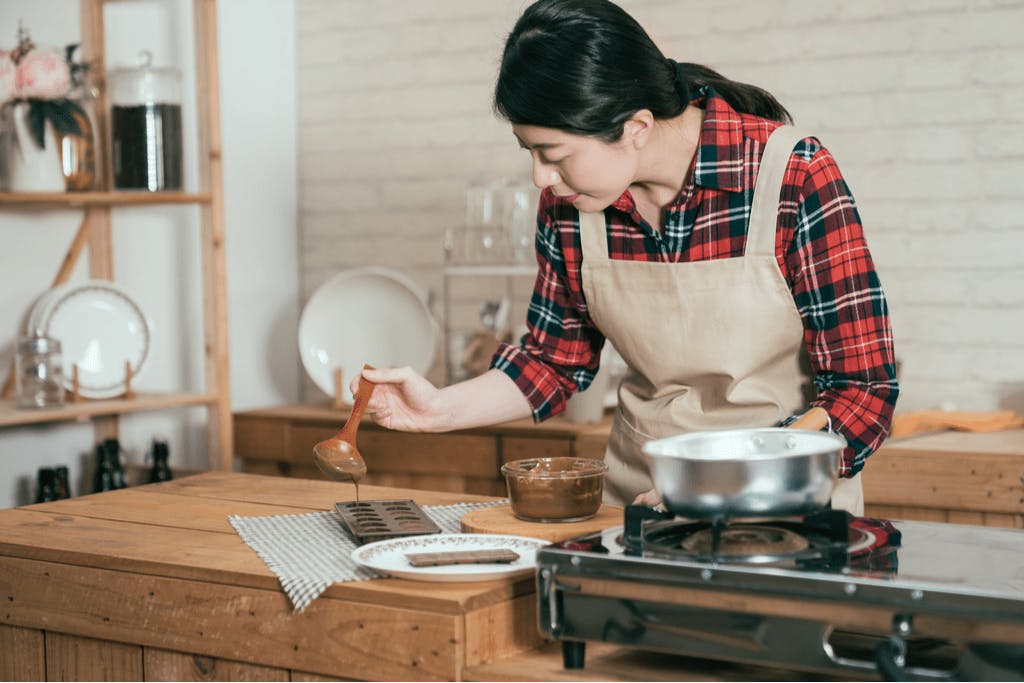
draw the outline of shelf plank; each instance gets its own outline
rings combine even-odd
[[[86,420],[96,416],[141,412],[176,407],[209,405],[217,402],[218,397],[214,394],[166,393],[138,393],[135,398],[129,399],[119,398],[104,400],[85,400],[75,403],[66,403],[63,407],[44,409],[17,409],[13,400],[0,400],[0,427],[11,427],[25,425],[67,421]]]
[[[164,204],[209,204],[212,196],[208,193],[108,191],[103,192],[18,193],[0,192],[0,206],[14,207],[59,208],[63,207],[76,208],[91,206],[146,206]]]

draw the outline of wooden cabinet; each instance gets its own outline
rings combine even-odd
[[[525,419],[496,426],[438,434],[407,433],[386,430],[365,419],[358,432],[358,447],[368,466],[367,483],[371,484],[431,490],[505,496],[507,491],[499,469],[504,462],[531,457],[574,456],[602,458],[611,420],[610,415],[598,424],[572,424],[559,416],[539,425]],[[301,405],[237,412],[233,419],[235,448],[244,472],[322,479],[312,460],[312,448],[315,443],[336,433],[347,417],[347,410],[339,410],[326,405]]]
[[[317,514],[352,496],[351,490],[334,482],[261,477],[225,472],[209,472],[184,479],[0,511],[0,598],[0,675],[5,680],[216,680],[322,680],[334,678],[369,680],[462,680],[466,669],[540,646],[533,576],[515,576],[490,581],[440,584],[394,579],[341,581],[329,587],[303,612],[295,613],[278,580],[260,557],[240,540],[228,517]],[[364,494],[379,499],[414,497],[420,505],[442,505],[487,500],[472,496],[367,486]]]
[[[1024,528],[1024,429],[987,433],[945,432],[890,441],[870,458],[863,474],[867,515],[888,518]],[[539,425],[526,420],[483,428],[440,434],[413,434],[385,430],[367,421],[359,428],[359,447],[369,466],[368,481],[381,485],[505,496],[505,485],[499,471],[503,462],[524,458],[568,455],[603,459],[611,423],[611,416],[591,425],[572,424],[559,416]],[[337,432],[348,413],[325,405],[294,405],[235,413],[234,420],[236,451],[246,472],[322,479],[312,460],[312,444]]]
[[[193,35],[196,52],[196,117],[198,124],[199,175],[197,192],[121,192],[112,190],[110,167],[101,170],[99,191],[56,193],[0,193],[0,208],[39,211],[77,209],[82,211],[82,222],[52,283],[40,282],[40,289],[67,281],[80,254],[88,249],[90,278],[114,280],[112,212],[119,207],[136,207],[173,204],[198,206],[202,262],[202,303],[204,327],[204,387],[201,391],[152,394],[140,393],[131,398],[80,401],[54,410],[16,410],[12,398],[0,399],[0,427],[11,427],[35,423],[92,420],[97,440],[117,435],[119,414],[188,406],[204,406],[207,410],[207,450],[210,468],[229,469],[232,465],[232,438],[229,388],[223,207],[221,175],[221,139],[219,122],[216,11],[216,0],[193,0]],[[104,74],[104,7],[108,0],[81,0],[83,53],[97,74]],[[102,157],[109,162],[109,132],[107,124],[105,92],[95,108]]]
[[[869,460],[863,475],[867,514],[880,517],[1019,528],[1024,528],[1024,428],[990,433],[975,433],[951,431],[905,438],[885,443]]]

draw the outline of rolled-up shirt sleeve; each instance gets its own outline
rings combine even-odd
[[[596,374],[604,338],[586,315],[581,292],[570,287],[564,250],[568,241],[568,249],[579,249],[579,228],[571,232],[557,230],[554,214],[562,208],[548,190],[542,194],[538,210],[536,245],[538,272],[527,314],[527,331],[518,345],[501,344],[492,359],[490,367],[502,371],[512,379],[531,405],[534,421],[539,422],[563,411],[567,400],[575,393],[588,387]]]
[[[816,141],[805,148],[806,175],[800,191],[792,241],[786,259],[795,301],[804,323],[804,338],[818,392],[816,403],[829,413],[833,429],[845,437],[849,445],[842,457],[840,476],[851,477],[862,469],[868,456],[877,449],[889,432],[899,389],[896,378],[894,347],[888,307],[866,240],[856,205],[832,155]]]

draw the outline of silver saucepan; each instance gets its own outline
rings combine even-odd
[[[841,453],[848,443],[843,437],[834,433],[791,428],[761,428],[689,433],[648,442],[643,448],[651,463],[653,480],[666,508],[677,515],[697,519],[726,520],[733,517],[793,516],[807,514],[823,508],[829,501],[838,476]]]

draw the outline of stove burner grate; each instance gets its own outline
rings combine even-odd
[[[625,544],[627,553],[664,559],[700,562],[803,567],[832,570],[847,566],[850,557],[848,549],[851,539],[848,513],[829,510],[802,518],[737,522],[729,525],[662,517],[662,521],[652,521],[648,512],[631,505],[626,512]]]
[[[790,530],[776,526],[752,524],[734,524],[722,529],[717,539],[714,528],[700,529],[682,539],[681,547],[684,551],[698,555],[711,555],[727,557],[740,557],[750,555],[785,555],[806,550],[810,545],[809,541],[801,535]]]

